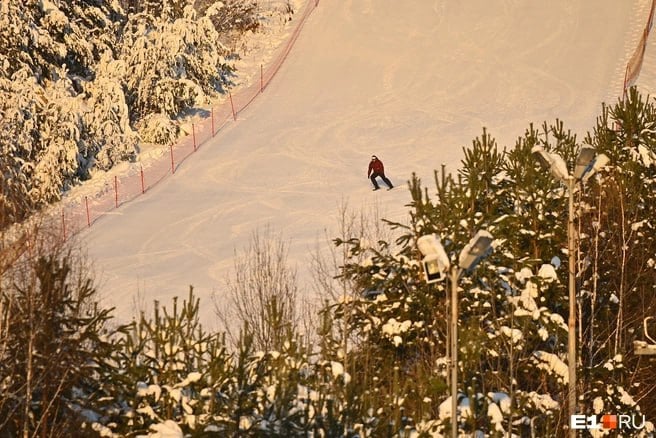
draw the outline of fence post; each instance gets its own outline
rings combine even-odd
[[[115,208],[118,208],[118,180],[116,174],[114,177],[114,182],[115,200]]]
[[[145,187],[144,174],[143,165],[140,165],[140,171],[142,194],[146,193],[145,192]]]
[[[88,227],[92,226],[91,225],[90,216],[90,211],[89,207],[88,198],[86,195],[85,198],[86,214]]]
[[[61,213],[62,223],[62,228],[63,240],[65,241],[67,237],[65,217],[65,211],[63,208]]]
[[[173,145],[171,142],[170,146],[170,150],[171,166],[171,172],[173,175],[175,171],[174,160],[173,149]]]
[[[195,130],[195,125],[196,124],[192,123],[192,138],[194,151],[198,150],[197,149],[196,139]]]
[[[214,116],[214,109],[212,106],[211,111],[211,132],[213,138],[215,134]]]
[[[236,121],[236,114],[234,106],[233,99],[231,93],[232,92],[229,92],[229,96],[232,110],[233,118],[234,121]]]

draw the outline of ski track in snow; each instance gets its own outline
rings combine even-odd
[[[136,301],[147,308],[155,298],[168,307],[173,296],[185,297],[191,284],[202,301],[201,320],[214,329],[213,294],[220,300],[225,297],[224,279],[231,273],[235,251],[246,247],[253,232],[268,225],[290,243],[290,264],[298,269],[302,290],[309,290],[308,254],[337,234],[340,204],[346,203],[354,210],[380,210],[380,217],[406,222],[409,196],[404,184],[415,171],[432,193],[434,189],[434,171],[444,163],[451,172],[458,168],[463,150],[486,126],[499,145],[510,147],[529,125],[560,119],[580,137],[593,126],[603,101],[614,101],[621,91],[623,69],[644,24],[646,0],[635,3],[606,0],[523,2],[514,0],[454,2],[439,0],[398,4],[390,0],[338,2],[323,0],[311,15],[289,57],[266,91],[232,123],[179,167],[175,174],[136,200],[120,207],[120,215],[106,215],[80,237],[86,241],[101,281],[100,289],[107,304],[116,306],[119,320],[131,319]],[[381,157],[396,190],[372,192],[365,172],[372,152]]]

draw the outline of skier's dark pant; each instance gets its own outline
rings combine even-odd
[[[381,177],[381,178],[389,188],[392,188],[393,186],[389,179],[383,174],[385,173],[380,173],[374,172],[371,176],[370,178],[375,189],[380,189],[376,180],[377,177]]]

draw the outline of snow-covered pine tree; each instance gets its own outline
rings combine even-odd
[[[75,91],[66,69],[64,66],[53,75],[53,80],[46,80],[44,84],[44,92],[42,96],[37,96],[40,104],[36,115],[40,123],[34,139],[33,150],[35,157],[33,173],[30,179],[33,183],[31,190],[31,198],[40,203],[47,203],[59,199],[64,189],[66,189],[77,173],[78,167],[78,146],[80,139],[80,131],[83,108],[82,98]]]
[[[92,67],[104,51],[115,47],[116,26],[120,16],[118,11],[111,2],[92,0],[74,0],[63,2],[29,0],[22,2],[8,2],[6,13],[3,17],[4,22],[0,29],[0,60],[10,61],[6,69],[7,77],[26,66],[30,69],[39,82],[48,79],[52,79],[62,65],[66,65],[71,75],[86,77],[92,74]]]
[[[0,88],[2,95],[0,124],[3,133],[0,163],[3,168],[3,211],[6,222],[21,220],[33,210],[60,198],[62,190],[78,177],[78,148],[84,149],[86,144],[98,140],[87,138],[83,115],[85,108],[82,102],[82,82],[92,80],[93,66],[102,52],[114,50],[118,12],[107,2],[75,0],[68,2],[7,2],[0,28]]]
[[[17,199],[21,196],[25,196],[26,206],[29,210],[59,199],[62,190],[77,172],[77,154],[79,134],[79,102],[63,67],[60,71],[61,75],[46,81],[41,87],[28,69],[24,68],[14,74],[11,81],[2,79],[2,92],[6,98],[0,103],[3,116],[3,129],[7,135],[0,140],[7,146],[2,148],[3,162],[8,163],[12,168],[10,175],[11,199]],[[18,216],[23,217],[28,212],[24,212]]]
[[[86,98],[85,105],[85,110],[82,115],[82,128],[79,151],[79,175],[84,178],[93,167],[105,170],[109,169],[118,162],[134,159],[139,139],[137,134],[130,125],[130,114],[123,90],[123,79],[125,75],[125,63],[119,60],[115,60],[108,50],[101,58],[99,62],[95,67],[95,76],[93,80],[82,83]]]
[[[313,430],[322,430],[323,398],[317,391],[317,375],[327,368],[324,363],[311,364],[310,353],[301,343],[301,338],[292,334],[279,350],[260,350],[255,347],[253,332],[246,323],[233,349],[228,348],[224,334],[206,332],[198,322],[199,301],[191,291],[180,307],[175,298],[171,310],[156,304],[153,315],[142,314],[139,320],[122,330],[119,349],[115,349],[108,362],[114,365],[98,377],[104,384],[99,392],[104,402],[97,411],[99,415],[90,426],[96,431],[126,435],[170,428],[192,434],[214,433],[223,436],[249,435],[286,436],[306,436]],[[338,380],[334,373],[329,372],[330,379]]]
[[[2,181],[2,197],[0,201],[0,229],[14,222],[23,220],[27,216],[34,206],[29,195],[32,183],[30,177],[35,158],[29,148],[32,144],[35,127],[36,97],[40,90],[29,69],[25,68],[21,71],[15,73],[10,80],[0,76],[0,154],[0,177]]]
[[[349,258],[345,262],[341,274],[348,284],[353,284],[355,292],[326,310],[332,319],[347,327],[349,349],[343,360],[348,366],[350,379],[343,394],[353,394],[353,398],[344,414],[342,422],[347,431],[357,426],[373,435],[391,435],[419,421],[433,418],[433,407],[446,392],[445,371],[440,360],[445,354],[446,312],[444,305],[444,287],[440,284],[430,287],[420,280],[419,265],[415,260],[412,233],[407,232],[398,239],[399,248],[382,239],[377,242],[358,236],[336,240],[338,244],[347,246]],[[435,206],[424,203],[422,199],[413,199],[423,208],[423,212],[435,210]],[[413,192],[422,195],[419,180],[412,181]],[[413,217],[416,223],[422,223],[426,213],[416,213]],[[380,294],[372,301],[364,291],[375,291]]]
[[[353,255],[369,254],[366,262],[346,263],[343,273],[361,288],[386,292],[373,302],[362,301],[337,306],[336,317],[348,314],[361,345],[355,363],[365,366],[367,356],[379,366],[353,370],[353,386],[361,385],[369,398],[367,407],[379,413],[377,420],[398,430],[410,424],[418,430],[446,433],[449,427],[448,390],[443,360],[446,323],[444,302],[448,285],[439,283],[430,287],[425,284],[417,261],[420,256],[415,248],[417,236],[438,232],[452,263],[457,263],[457,254],[478,229],[487,229],[496,237],[495,252],[474,271],[459,281],[460,314],[459,385],[461,408],[467,411],[459,426],[468,433],[505,434],[512,428],[513,433],[547,435],[561,433],[567,421],[560,415],[567,388],[567,316],[566,269],[561,266],[560,259],[566,246],[566,190],[540,171],[530,151],[535,144],[560,153],[571,161],[578,151],[576,139],[560,120],[551,125],[545,124],[540,132],[530,128],[508,154],[498,152],[494,141],[485,130],[467,151],[458,178],[436,173],[437,201],[433,202],[416,179],[411,182],[411,225],[397,241],[401,245],[398,251],[389,252],[390,244],[381,241],[377,248],[362,246],[359,239],[350,239]],[[373,398],[365,388],[376,388]],[[406,382],[402,388],[395,386],[398,381]],[[404,373],[398,380],[394,370]],[[402,407],[405,416],[396,417]],[[400,406],[392,400],[404,400]]]
[[[608,171],[598,177],[598,183],[584,189],[581,213],[582,258],[579,271],[582,300],[582,366],[585,377],[582,390],[586,395],[586,410],[599,414],[613,408],[622,413],[645,414],[648,420],[656,417],[656,399],[653,389],[654,371],[653,360],[643,359],[633,354],[632,340],[642,340],[642,323],[645,317],[656,315],[656,224],[653,220],[656,214],[656,107],[652,99],[642,96],[634,87],[612,106],[604,106],[593,131],[585,141],[610,157]]]
[[[223,57],[227,53],[220,42],[218,33],[207,15],[198,18],[192,6],[186,6],[183,16],[171,22],[143,13],[131,16],[126,26],[123,37],[121,58],[125,63],[125,83],[128,104],[132,111],[132,121],[144,120],[139,129],[144,132],[152,131],[147,126],[149,116],[161,114],[171,118],[177,116],[184,110],[197,103],[206,102],[208,98],[221,91],[227,82],[230,70]],[[158,140],[163,143],[171,142],[175,138],[161,139],[144,138],[145,141]]]
[[[487,434],[504,434],[512,428],[515,433],[529,433],[529,426],[523,419],[537,417],[541,419],[533,428],[548,436],[558,429],[555,419],[560,405],[556,402],[564,391],[562,375],[550,366],[566,351],[564,343],[553,343],[557,339],[566,339],[566,329],[559,314],[563,308],[553,287],[557,284],[554,268],[548,263],[559,250],[550,248],[541,241],[557,228],[558,208],[551,193],[532,193],[536,183],[536,164],[530,154],[531,146],[538,141],[548,148],[555,147],[551,144],[571,143],[574,139],[564,131],[561,122],[551,126],[545,124],[541,135],[530,128],[510,153],[499,153],[494,140],[486,131],[465,152],[456,190],[439,190],[441,200],[452,196],[462,201],[449,201],[452,218],[442,230],[445,247],[452,256],[452,263],[456,263],[456,256],[477,229],[486,229],[496,237],[495,252],[473,272],[460,279],[460,355],[459,360],[461,387],[467,397],[470,420],[462,427],[473,432],[478,428]],[[544,258],[530,256],[531,249]],[[539,382],[549,382],[548,386],[541,387]],[[553,214],[545,206],[553,207]]]
[[[236,41],[246,32],[254,32],[260,28],[260,21],[262,18],[261,9],[256,1],[252,0],[228,0],[221,2],[217,2],[213,0],[200,0],[195,3],[199,13],[210,17],[220,35],[222,42],[226,45],[234,50]]]
[[[213,421],[214,412],[219,412],[223,396],[231,393],[233,372],[231,354],[226,350],[224,337],[205,331],[198,319],[199,301],[190,289],[188,297],[179,305],[176,297],[171,308],[160,307],[156,302],[152,317],[142,313],[139,319],[123,329],[120,338],[121,348],[114,351],[108,359],[114,366],[99,378],[104,382],[102,394],[104,403],[97,419],[91,425],[94,429],[110,431],[126,435],[135,432],[147,433],[152,427],[169,420],[179,424],[184,430],[200,430]]]
[[[193,0],[119,0],[129,15],[142,14],[146,14],[163,20],[172,21],[183,16],[184,10],[186,6],[195,4]]]
[[[566,147],[574,147],[575,138],[558,120],[551,125],[544,123],[540,132],[531,125],[504,158],[501,169],[494,184],[495,213],[487,216],[487,228],[498,240],[484,284],[489,287],[488,302],[481,305],[489,311],[484,315],[487,335],[485,359],[486,366],[480,370],[483,389],[480,393],[487,394],[487,414],[491,423],[489,433],[498,433],[511,430],[515,433],[549,436],[559,433],[567,422],[559,414],[567,389],[565,360],[567,341],[565,280],[567,271],[561,267],[560,259],[567,240],[564,210],[566,206],[565,190],[538,166],[530,151],[536,143],[550,150],[562,151]],[[470,309],[477,309],[473,300]]]

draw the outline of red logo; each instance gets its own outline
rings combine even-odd
[[[618,423],[617,417],[618,416],[614,415],[607,414],[602,416],[601,422],[602,422],[603,429],[617,429]]]

